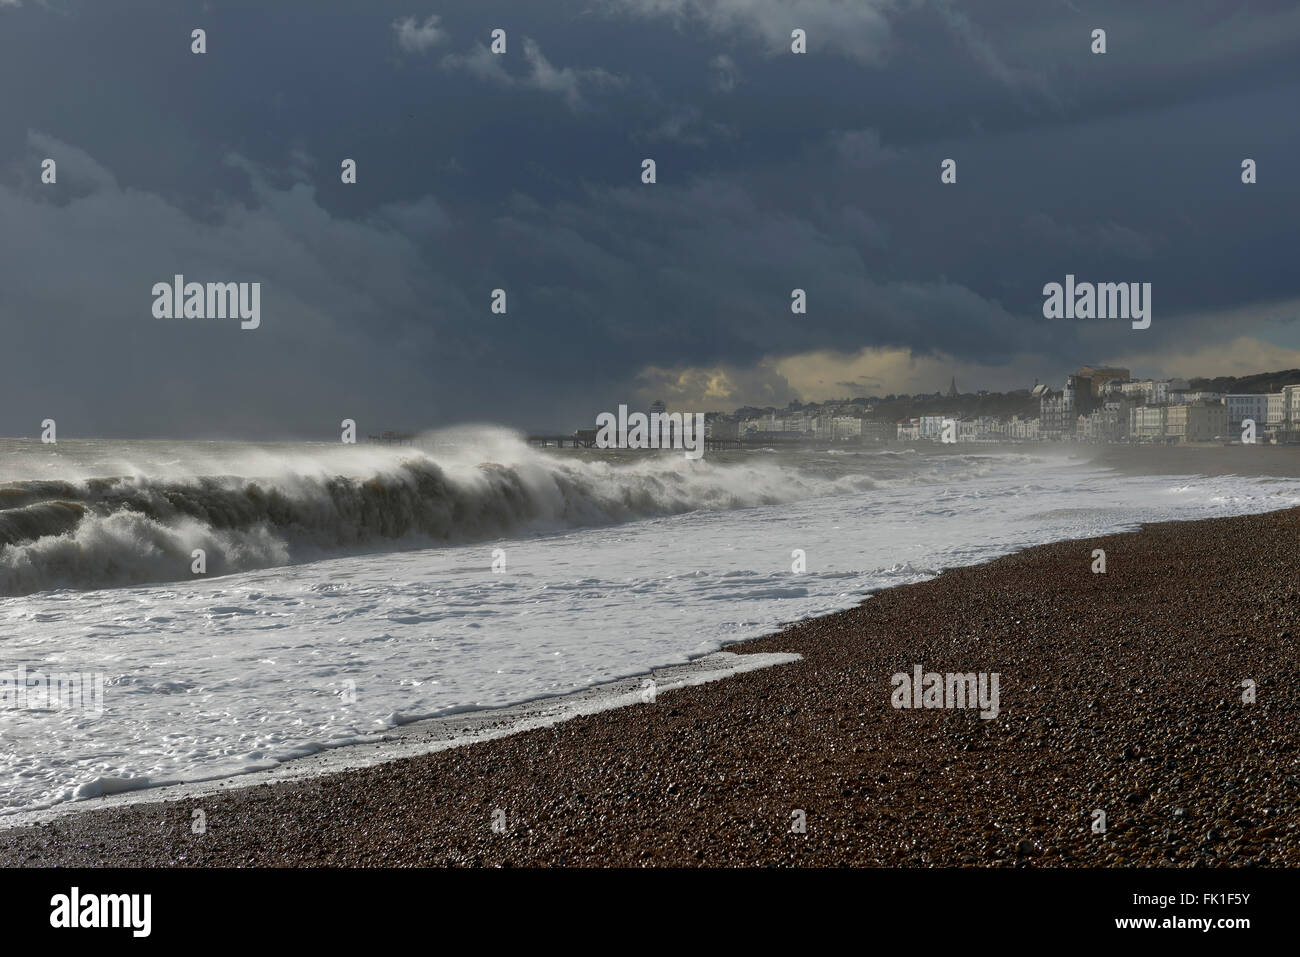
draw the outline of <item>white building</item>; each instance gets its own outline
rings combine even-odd
[[[837,440],[859,438],[863,435],[863,421],[860,417],[846,416],[836,416],[829,419],[831,437]]]
[[[953,418],[952,416],[934,415],[920,416],[919,423],[919,438],[936,441],[940,441],[942,433],[944,421]]]
[[[1135,406],[1130,411],[1130,420],[1129,433],[1133,440],[1140,441],[1157,441],[1163,438],[1165,430],[1165,419],[1166,407],[1153,405],[1146,406]]]
[[[1271,426],[1282,425],[1286,420],[1286,397],[1283,392],[1266,394],[1267,408],[1265,423]]]
[[[1121,393],[1131,398],[1143,400],[1147,404],[1161,405],[1170,402],[1172,393],[1186,392],[1190,391],[1190,383],[1185,379],[1179,379],[1157,380],[1147,379],[1126,383],[1121,386]]]
[[[813,419],[807,412],[796,412],[794,413],[788,413],[784,418],[784,428],[779,431],[801,433],[805,433],[811,431],[813,427]]]
[[[958,423],[957,436],[959,442],[995,442],[1004,440],[1006,436],[1006,426],[1000,419],[990,416],[979,416],[968,420],[963,420]]]
[[[1006,424],[1006,434],[1009,439],[1025,441],[1039,441],[1039,418],[1022,419],[1016,414]]]
[[[1118,399],[1105,402],[1103,406],[1086,415],[1079,417],[1078,433],[1080,438],[1093,442],[1110,442],[1119,441],[1127,437],[1130,426],[1129,404],[1127,400]]]
[[[1300,426],[1300,385],[1287,385],[1282,390],[1285,421],[1290,429],[1294,430]]]

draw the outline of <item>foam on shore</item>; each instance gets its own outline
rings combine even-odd
[[[298,780],[375,765],[503,737],[556,724],[578,717],[645,703],[653,681],[653,695],[721,680],[730,676],[801,660],[801,655],[792,653],[737,654],[720,650],[683,664],[653,670],[650,674],[622,679],[563,695],[530,701],[496,709],[473,710],[413,722],[371,739],[292,758],[264,770],[232,776],[173,782],[155,782],[141,778],[101,780],[99,789],[86,789],[85,799],[0,817],[0,830],[48,822],[72,814],[145,803],[161,803],[278,782]]]

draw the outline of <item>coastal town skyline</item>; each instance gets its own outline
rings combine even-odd
[[[961,393],[953,375],[946,391],[858,396],[811,402],[796,399],[783,406],[742,406],[728,411],[673,408],[657,399],[642,410],[653,422],[657,416],[680,425],[681,414],[702,414],[706,435],[716,448],[725,440],[782,440],[876,442],[932,440],[949,442],[1050,441],[1073,440],[1098,442],[1155,441],[1197,442],[1227,440],[1273,442],[1300,439],[1300,368],[1241,376],[1177,378],[1135,377],[1128,368],[1086,365],[1066,376],[1060,388],[1035,380],[1032,386],[1002,393],[984,389]],[[1242,437],[1245,422],[1252,423],[1248,440]],[[595,431],[583,426],[574,435],[586,435]],[[946,434],[944,424],[950,419],[954,427]]]

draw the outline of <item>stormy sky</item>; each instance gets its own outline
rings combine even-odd
[[[37,435],[42,418],[56,418],[60,436],[333,437],[346,416],[364,433],[478,421],[569,431],[622,402],[700,411],[895,392],[1015,388],[1053,381],[1083,363],[1123,364],[1144,375],[1240,374],[1300,366],[1300,3],[1243,0],[1154,2],[1063,0],[476,0],[472,2],[0,0],[0,435]],[[1151,282],[1151,328],[1120,321],[1043,319],[1043,285],[1070,274],[1095,282]],[[261,328],[241,331],[236,320],[154,318],[151,287],[180,273],[189,281],[261,282]],[[790,312],[792,288],[807,290],[807,315]],[[357,160],[357,183],[340,182],[342,159]],[[1257,161],[1258,183],[1241,183],[1242,159]],[[940,163],[957,160],[957,183],[940,183]],[[808,53],[791,53],[792,29],[806,30]],[[507,314],[490,311],[494,288],[507,290]],[[506,30],[507,53],[488,50],[494,28]],[[206,30],[207,53],[191,53],[192,29]],[[657,183],[641,183],[642,159],[656,160]],[[42,183],[43,159],[57,161],[57,183]],[[1106,30],[1106,54],[1090,52],[1096,28]]]

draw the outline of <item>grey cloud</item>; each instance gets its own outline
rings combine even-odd
[[[1130,227],[1113,222],[1106,222],[1080,225],[1058,222],[1043,212],[1034,212],[1025,218],[1024,227],[1026,236],[1068,250],[1110,251],[1123,258],[1142,261],[1152,259],[1159,240]]]
[[[465,54],[449,54],[443,58],[442,65],[446,69],[463,71],[479,79],[492,82],[503,87],[516,87],[535,90],[560,96],[572,110],[584,105],[583,89],[616,87],[623,84],[623,79],[601,68],[556,68],[544,55],[539,44],[526,36],[523,40],[523,55],[529,70],[525,74],[513,75],[504,68],[502,55],[493,54],[485,45],[478,44]]]
[[[867,169],[896,158],[899,154],[895,151],[883,145],[878,131],[870,129],[863,130],[837,131],[831,136],[834,147],[842,161],[851,166]]]
[[[439,27],[440,17],[436,15],[430,15],[421,23],[413,15],[393,21],[392,26],[399,48],[408,53],[425,53],[446,39],[447,33]]]
[[[401,393],[414,384],[400,381],[413,372],[400,355],[382,358],[396,342],[433,353],[462,339],[450,315],[469,311],[459,293],[429,273],[415,245],[381,217],[367,222],[334,219],[318,205],[313,188],[301,183],[279,190],[249,161],[235,154],[227,160],[250,177],[256,205],[226,204],[215,224],[200,221],[154,194],[118,186],[114,176],[83,151],[36,132],[30,140],[38,152],[51,149],[69,162],[59,179],[88,173],[91,188],[57,205],[41,197],[57,187],[0,188],[0,216],[26,240],[0,263],[6,326],[22,315],[34,320],[14,329],[30,362],[5,370],[13,396],[6,411],[26,422],[34,415],[68,413],[67,434],[167,431],[171,422],[218,429],[239,421],[246,433],[263,434],[325,426],[335,401],[354,407],[368,406],[357,363],[380,361]],[[151,286],[179,272],[194,281],[262,281],[263,327],[250,333],[218,320],[156,320],[151,313]],[[390,221],[428,211],[427,200],[388,210]],[[433,324],[415,327],[394,320],[394,316],[432,315]],[[12,434],[18,422],[6,418],[2,427]]]
[[[607,8],[644,18],[661,18],[683,26],[701,25],[714,35],[727,36],[741,35],[757,41],[768,54],[790,52],[791,31],[797,27],[806,30],[809,52],[827,51],[864,64],[875,64],[882,61],[891,41],[891,32],[886,13],[896,5],[895,0],[857,0],[847,3],[836,0],[600,0]]]
[[[734,136],[734,131],[724,124],[706,119],[699,108],[692,106],[683,106],[672,109],[658,125],[647,131],[633,135],[634,141],[643,142],[668,141],[696,147],[704,147],[713,141]]]
[[[447,6],[433,23],[407,0],[283,0],[295,15],[269,19],[244,4],[221,8],[221,55],[191,56],[184,5],[160,15],[147,0],[63,0],[57,21],[37,3],[4,6],[0,81],[24,94],[0,101],[0,126],[41,131],[0,143],[0,212],[7,252],[0,260],[0,432],[28,434],[42,416],[66,414],[59,432],[318,434],[347,414],[362,423],[417,427],[469,418],[566,428],[623,395],[655,385],[707,395],[718,369],[752,394],[794,397],[771,361],[823,351],[847,356],[868,345],[990,370],[1024,355],[1014,381],[1091,361],[1197,346],[1206,357],[1231,335],[1281,344],[1296,339],[1294,267],[1300,183],[1288,175],[1300,135],[1286,119],[1300,93],[1300,17],[1294,4],[1097,2],[1082,15],[1065,4],[731,0],[501,0],[491,21],[476,7]],[[1041,286],[1070,272],[1100,280],[1152,280],[1156,310],[1150,331],[1041,319]],[[193,278],[264,282],[263,328],[247,333],[215,323],[153,320],[149,286],[178,272]],[[511,30],[505,58],[471,42],[499,23]],[[436,39],[427,50],[402,49],[397,21]],[[115,52],[112,64],[63,53],[92,42]],[[810,55],[787,55],[793,25],[809,30]],[[1110,54],[1087,53],[1091,26],[1109,29]],[[509,315],[491,316],[487,296],[497,286],[509,291]],[[959,159],[958,185],[939,184],[939,159]],[[1241,157],[1259,160],[1260,184],[1239,183]],[[358,185],[339,183],[341,158],[359,159]],[[58,186],[39,183],[44,155],[59,160]],[[657,158],[659,183],[639,184],[643,156]],[[808,290],[808,316],[789,312],[793,287]],[[817,381],[816,365],[799,365],[800,383]],[[828,369],[827,385],[856,374]]]
[[[732,93],[741,83],[741,73],[736,63],[729,55],[720,54],[709,60],[710,82],[711,87],[715,92],[726,93]]]

